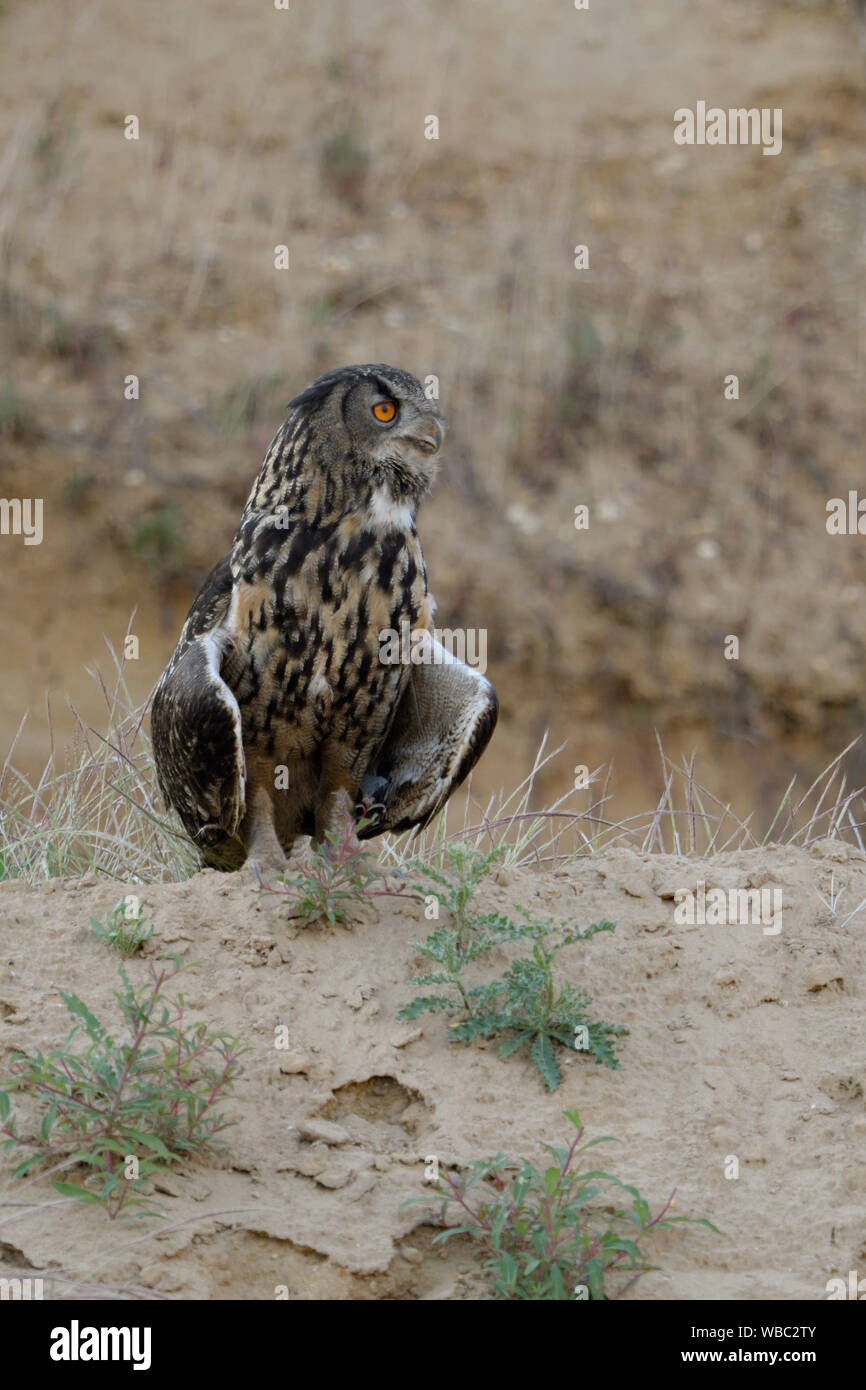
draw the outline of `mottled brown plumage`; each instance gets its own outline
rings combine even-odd
[[[496,722],[496,694],[484,677],[438,650],[440,661],[416,666],[383,662],[380,634],[432,628],[433,609],[414,515],[433,479],[442,430],[438,409],[413,376],[390,367],[367,365],[328,372],[292,402],[252,488],[231,550],[206,580],[184,625],[177,648],[155,691],[152,713],[153,743],[161,789],[208,861],[235,868],[247,857],[259,873],[277,873],[297,836],[340,831],[365,799],[385,807],[363,835],[425,824],[442,806],[482,753]]]

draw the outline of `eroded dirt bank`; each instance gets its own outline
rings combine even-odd
[[[405,1198],[423,1193],[424,1157],[451,1163],[502,1152],[541,1160],[543,1141],[562,1142],[565,1106],[577,1105],[589,1132],[619,1137],[604,1155],[608,1168],[637,1185],[656,1210],[676,1186],[678,1213],[708,1216],[724,1234],[684,1226],[662,1233],[652,1250],[664,1270],[644,1277],[629,1296],[644,1299],[824,1298],[827,1278],[864,1265],[863,1231],[866,1061],[860,992],[866,954],[866,855],[824,840],[807,851],[784,846],[691,861],[618,849],[552,872],[502,870],[478,894],[482,910],[527,907],[535,916],[616,921],[616,931],[562,953],[560,975],[586,984],[597,1017],[627,1025],[618,1072],[569,1054],[560,1090],[549,1096],[528,1062],[498,1060],[494,1047],[448,1045],[442,1016],[407,1024],[394,1020],[420,962],[409,944],[429,932],[420,902],[385,899],[352,929],[294,931],[285,924],[278,899],[261,900],[237,879],[206,871],[190,881],[139,890],[156,928],[144,954],[130,962],[133,981],[144,981],[148,958],[174,951],[196,963],[183,986],[192,1013],[240,1037],[250,1050],[227,1114],[240,1122],[226,1132],[227,1146],[213,1161],[184,1164],[157,1187],[167,1218],[109,1222],[102,1211],[62,1200],[44,1181],[29,1188],[8,1180],[12,1159],[2,1157],[0,1274],[39,1273],[51,1297],[118,1289],[122,1296],[271,1299],[282,1284],[292,1298],[479,1298],[485,1292],[471,1251],[461,1238],[434,1252],[424,1208],[399,1209]],[[89,928],[118,900],[117,884],[55,881],[39,889],[0,883],[0,1070],[12,1049],[54,1046],[65,1038],[69,1020],[56,990],[71,990],[115,1024],[116,958]],[[783,927],[676,925],[673,893],[700,881],[710,887],[781,889]],[[277,1026],[289,1029],[290,1051],[274,1049]],[[739,1179],[723,1176],[728,1155],[739,1159]]]

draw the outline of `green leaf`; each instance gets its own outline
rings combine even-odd
[[[101,1040],[107,1036],[105,1028],[78,996],[64,991],[59,991],[61,996],[69,1012],[83,1019],[88,1035],[97,1040]]]
[[[639,1258],[640,1252],[638,1245],[634,1242],[624,1237],[618,1237],[605,1243],[605,1248],[609,1250],[620,1251],[629,1254],[635,1260]]]
[[[40,1125],[40,1137],[43,1142],[48,1140],[55,1118],[57,1110],[57,1101],[53,1099]]]
[[[513,1184],[512,1199],[515,1207],[519,1210],[530,1187],[531,1181],[528,1177],[522,1176]]]
[[[118,1139],[100,1135],[94,1140],[93,1159],[105,1153],[111,1152],[125,1159],[130,1152],[129,1145]]]
[[[550,1092],[557,1089],[561,1081],[561,1074],[554,1053],[553,1047],[548,1037],[540,1032],[533,1043],[531,1050],[531,1058]]]
[[[550,1278],[551,1298],[560,1301],[564,1300],[566,1297],[565,1287],[560,1268],[558,1264],[554,1264],[551,1269]]]
[[[31,1168],[45,1159],[47,1155],[40,1152],[31,1156],[16,1167],[12,1173],[13,1178],[24,1176]]]
[[[126,1132],[130,1139],[150,1149],[168,1162],[174,1162],[176,1158],[161,1139],[154,1135],[130,1129]]]
[[[472,1226],[461,1226],[459,1227],[454,1227],[438,1233],[433,1239],[432,1244],[443,1243],[455,1235],[468,1234],[476,1234],[476,1228]]]
[[[61,1195],[80,1200],[93,1204],[101,1204],[101,1199],[97,1194],[93,1193],[78,1185],[67,1183],[52,1179],[51,1184]]]
[[[660,1226],[667,1226],[676,1223],[686,1223],[704,1226],[716,1234],[722,1234],[722,1231],[718,1228],[706,1218],[694,1218],[683,1216],[676,1216],[674,1217],[665,1217],[659,1223]]]
[[[560,1169],[556,1167],[550,1167],[545,1171],[544,1178],[544,1186],[546,1191],[550,1196],[554,1193],[559,1183],[560,1177]]]
[[[508,1213],[508,1208],[502,1204],[494,1221],[491,1231],[490,1239],[494,1247],[498,1247]]]
[[[587,1283],[591,1299],[600,1301],[605,1299],[604,1284],[604,1268],[601,1261],[595,1257],[586,1262],[583,1273],[584,1277],[583,1282]]]

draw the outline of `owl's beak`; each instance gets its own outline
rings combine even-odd
[[[416,431],[408,431],[404,437],[426,453],[436,454],[441,446],[444,436],[444,428],[438,419],[428,415],[418,426]]]

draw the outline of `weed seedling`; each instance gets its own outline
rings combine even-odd
[[[456,1174],[443,1171],[438,1182],[443,1197],[438,1219],[444,1224],[452,1212],[459,1222],[436,1235],[433,1244],[441,1244],[456,1235],[467,1235],[479,1251],[493,1299],[552,1301],[579,1299],[602,1300],[621,1297],[645,1273],[658,1267],[648,1262],[641,1243],[657,1230],[684,1221],[719,1232],[707,1219],[671,1216],[674,1192],[656,1217],[636,1188],[599,1169],[580,1170],[580,1160],[592,1146],[615,1140],[605,1135],[583,1142],[584,1130],[576,1109],[563,1111],[577,1132],[568,1146],[545,1145],[554,1162],[542,1172],[527,1161],[517,1163],[501,1155],[473,1162]],[[625,1276],[610,1293],[611,1276]],[[403,1205],[428,1202],[430,1197],[418,1197]]]
[[[123,897],[110,912],[106,913],[104,921],[91,917],[90,921],[94,932],[124,957],[132,956],[152,935],[154,928],[153,922],[145,925],[141,906],[134,908]]]
[[[75,1023],[62,1046],[47,1053],[13,1054],[10,1075],[0,1080],[0,1133],[7,1135],[4,1147],[35,1146],[35,1151],[15,1168],[13,1176],[21,1176],[40,1163],[53,1161],[50,1172],[76,1165],[89,1171],[82,1185],[51,1179],[60,1194],[102,1206],[112,1220],[133,1205],[146,1215],[158,1209],[138,1191],[146,1180],[184,1156],[206,1150],[229,1123],[214,1107],[231,1089],[241,1070],[239,1040],[211,1030],[206,1022],[186,1023],[184,998],[165,999],[165,988],[184,968],[175,958],[171,966],[151,964],[147,982],[136,989],[120,964],[122,988],[115,993],[128,1036],[117,1041],[79,997],[61,990],[61,997]],[[43,1110],[37,1136],[20,1134],[11,1110],[11,1092],[22,1092],[36,1101]],[[83,1032],[89,1044],[84,1051],[73,1050],[72,1043]]]
[[[305,928],[324,924],[347,927],[353,923],[354,909],[378,896],[394,896],[398,890],[375,888],[374,884],[383,880],[375,855],[358,841],[357,832],[366,822],[363,816],[356,825],[349,821],[343,832],[327,832],[322,842],[311,849],[311,857],[294,878],[286,878],[285,883],[290,895],[287,901],[290,908],[287,919]]]

